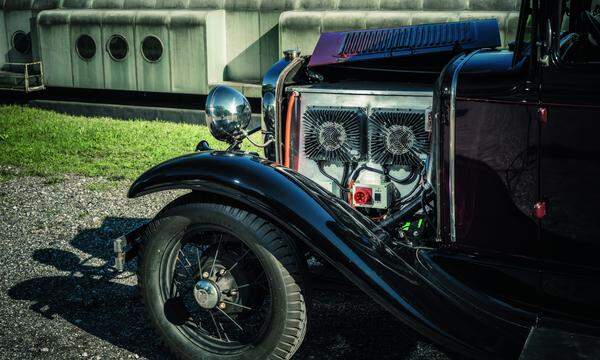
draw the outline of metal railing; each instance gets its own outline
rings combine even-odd
[[[44,71],[42,62],[33,62],[29,63],[7,63],[2,66],[0,73],[0,77],[7,78],[17,79],[13,85],[9,84],[3,84],[0,78],[0,90],[15,91],[21,91],[27,93],[44,90],[45,89],[44,80]],[[15,68],[21,71],[10,71]]]

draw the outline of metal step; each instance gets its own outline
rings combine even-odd
[[[600,336],[596,336],[567,330],[543,327],[533,327],[529,335],[519,359],[524,360],[593,360],[600,359]]]

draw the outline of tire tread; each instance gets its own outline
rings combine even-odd
[[[145,261],[147,248],[146,240],[151,239],[153,234],[160,228],[164,220],[169,217],[170,210],[179,207],[211,207],[216,210],[232,217],[252,228],[263,239],[261,244],[276,259],[278,269],[281,273],[285,285],[284,290],[286,294],[286,324],[278,342],[268,359],[277,360],[289,360],[301,345],[307,330],[307,304],[306,299],[307,293],[304,280],[306,269],[306,265],[302,260],[296,244],[284,234],[274,225],[268,221],[248,211],[222,204],[197,203],[192,196],[184,197],[174,201],[164,209],[147,225],[142,237],[138,270],[138,285],[143,303],[148,311],[147,301],[145,294],[146,282],[143,275],[143,269],[147,265]],[[159,331],[161,343],[167,347],[174,356],[179,359],[188,359],[180,353],[168,347]]]

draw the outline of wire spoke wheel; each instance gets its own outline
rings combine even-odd
[[[141,294],[150,322],[176,359],[239,360],[265,359],[274,360],[290,359],[299,347],[306,333],[307,321],[305,281],[306,264],[295,243],[273,224],[251,213],[229,206],[217,204],[188,202],[194,194],[177,200],[162,211],[147,227],[143,237],[138,279]]]
[[[272,298],[270,288],[260,261],[244,243],[233,235],[222,229],[204,227],[186,235],[164,258],[162,289],[165,297],[165,312],[172,315],[173,322],[178,324],[186,335],[200,346],[234,350],[259,342],[264,335],[271,316]]]

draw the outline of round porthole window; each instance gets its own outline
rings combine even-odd
[[[164,49],[163,45],[161,41],[158,37],[150,35],[152,36],[148,36],[143,40],[141,50],[142,50],[142,54],[145,59],[150,62],[158,62],[162,58]]]
[[[78,54],[83,60],[88,61],[94,57],[96,53],[96,44],[94,40],[91,36],[87,35],[81,35],[76,42],[76,50]]]
[[[107,46],[107,50],[112,59],[117,61],[121,61],[125,59],[129,51],[129,47],[127,41],[123,36],[119,35],[113,35],[108,41]]]
[[[18,31],[13,34],[12,41],[12,45],[15,50],[19,53],[24,54],[31,54],[31,36],[22,31]]]

